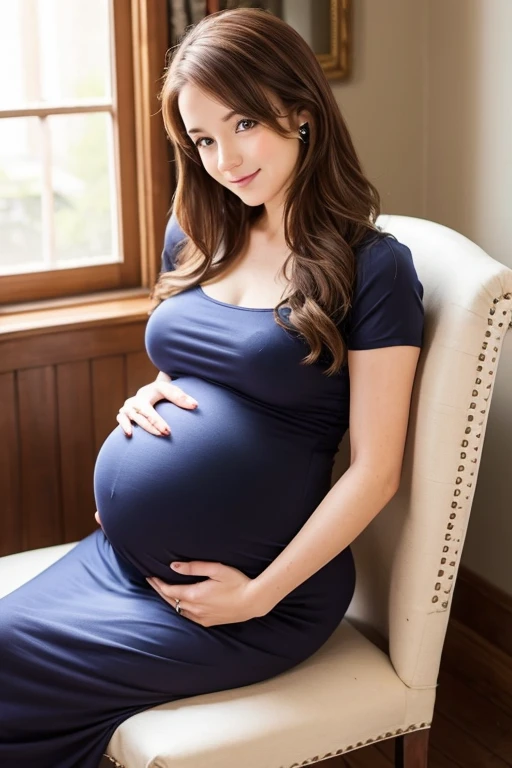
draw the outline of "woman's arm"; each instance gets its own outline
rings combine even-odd
[[[350,418],[351,466],[330,490],[298,533],[274,561],[252,582],[251,589],[258,605],[262,606],[262,614],[267,613],[288,594],[310,577],[344,549],[359,535],[395,494],[399,486],[409,415],[411,395],[420,348],[411,346],[396,346],[377,349],[349,351],[348,358],[351,397]]]

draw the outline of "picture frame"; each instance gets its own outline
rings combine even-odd
[[[310,35],[304,37],[315,51],[317,58],[329,80],[336,80],[345,79],[350,75],[352,42],[351,35],[351,0],[326,0],[322,3],[317,0],[309,0],[309,16],[308,20]],[[302,33],[301,29],[288,19],[285,13],[281,14],[278,9],[285,7],[282,0],[206,0],[206,11],[207,15],[223,10],[240,7],[253,7],[267,9],[283,18],[297,28]],[[328,39],[327,50],[318,50],[318,46],[312,45],[312,38]],[[301,7],[305,7],[307,0],[301,0]],[[296,5],[289,7],[300,8]]]

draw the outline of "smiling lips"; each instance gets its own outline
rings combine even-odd
[[[239,178],[240,179],[231,180],[231,182],[240,186],[244,186],[252,181],[259,172],[259,168],[258,171],[257,171],[251,175]]]

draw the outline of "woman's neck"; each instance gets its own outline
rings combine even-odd
[[[262,215],[254,222],[252,230],[272,248],[283,246],[286,247],[284,235],[284,226],[282,216],[282,212],[278,211],[274,217],[269,216],[268,212],[264,211]]]

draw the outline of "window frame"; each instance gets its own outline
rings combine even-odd
[[[116,263],[0,276],[0,302],[13,311],[21,311],[40,302],[46,305],[54,299],[59,306],[73,304],[73,297],[94,296],[108,291],[109,298],[124,291],[133,297],[133,289],[148,289],[155,281],[159,268],[161,247],[171,196],[170,145],[165,134],[158,97],[169,45],[170,25],[169,12],[166,0],[110,0],[113,29],[113,49],[112,53],[114,141],[117,201],[119,213],[119,245],[124,261]],[[0,114],[6,117],[11,113],[30,115],[34,114],[62,112],[39,108],[34,110],[2,110]]]

